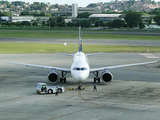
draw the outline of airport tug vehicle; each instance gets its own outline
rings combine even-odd
[[[47,84],[45,83],[37,83],[36,92],[40,94],[47,94],[45,93],[51,94],[56,93],[56,88],[58,88],[58,93],[60,93],[64,92],[64,87],[58,86],[47,86]]]

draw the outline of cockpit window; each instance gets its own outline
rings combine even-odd
[[[85,68],[81,68],[82,72],[84,69]]]
[[[87,68],[85,67],[82,68],[74,67],[73,70],[82,71],[87,70]]]
[[[81,68],[77,68],[75,69],[79,71],[80,69]]]

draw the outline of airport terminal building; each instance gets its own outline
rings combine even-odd
[[[89,18],[77,18],[73,16],[74,17],[65,17],[65,23],[69,23],[67,22],[73,23],[77,23],[78,21],[85,20],[90,20],[90,18],[100,18],[98,19],[101,20],[105,23],[112,22],[114,20],[119,19],[124,20],[124,14],[91,14],[89,17]],[[45,22],[51,17],[47,16],[1,16],[1,19],[7,21],[12,22],[16,22],[29,21],[29,22],[39,19],[39,23],[42,23],[44,20]],[[147,24],[150,19],[151,16],[149,15],[142,15],[142,20],[144,24]],[[153,20],[152,23],[154,22]],[[154,17],[153,15],[152,17]]]
[[[44,20],[45,22],[51,17],[41,16],[1,16],[1,18],[4,22],[4,20],[10,22],[17,22],[28,21],[29,22],[39,19],[39,23],[42,23]]]
[[[119,19],[124,20],[123,15],[124,14],[93,14],[88,17],[90,18],[100,18],[100,20],[101,20],[105,23],[112,22],[114,20]]]

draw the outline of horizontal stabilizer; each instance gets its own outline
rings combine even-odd
[[[86,54],[86,56],[92,56],[104,53],[103,51],[102,53],[98,53]]]
[[[75,56],[73,54],[69,54],[63,53],[55,53],[57,54],[69,56]]]

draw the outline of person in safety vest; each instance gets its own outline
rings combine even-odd
[[[97,87],[96,86],[98,85],[94,84],[93,89],[93,93],[95,89],[97,92]]]
[[[56,92],[55,96],[58,96],[58,91],[59,93],[58,87],[56,87]]]
[[[45,91],[46,91],[46,86],[44,85],[42,85],[42,92]]]

